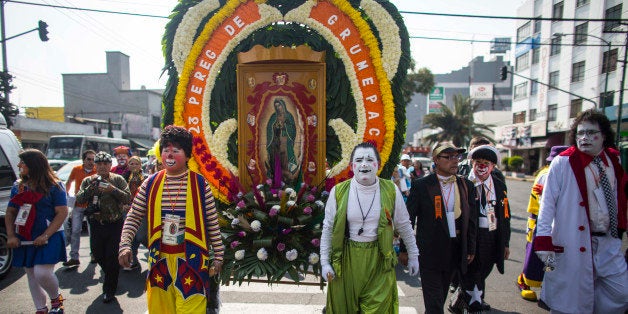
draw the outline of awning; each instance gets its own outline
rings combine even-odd
[[[154,141],[149,139],[139,138],[128,138],[131,142],[135,149],[139,150],[146,151],[152,148],[153,147]]]

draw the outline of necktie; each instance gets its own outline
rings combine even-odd
[[[609,181],[606,175],[605,170],[600,157],[596,156],[593,161],[598,168],[600,175],[600,184],[604,191],[605,200],[609,211],[610,226],[609,227],[612,236],[618,239],[617,227],[618,223],[617,218],[617,214],[616,199]]]
[[[439,180],[443,183],[442,184],[454,183],[456,180],[456,176],[454,175],[451,176],[447,178]]]
[[[481,186],[481,190],[480,201],[482,208],[485,208],[486,206],[486,193],[485,188],[483,183]]]

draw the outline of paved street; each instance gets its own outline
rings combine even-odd
[[[146,272],[145,249],[140,250],[143,266],[141,271],[121,272],[116,302],[104,305],[100,299],[102,285],[100,268],[94,264],[89,264],[89,243],[88,238],[85,233],[81,240],[81,265],[76,269],[67,270],[59,264],[56,270],[64,297],[66,298],[65,306],[67,313],[146,313],[143,285]],[[505,266],[507,274],[501,275],[494,269],[488,280],[486,301],[493,307],[492,313],[546,313],[537,307],[535,303],[521,299],[515,283],[516,277],[521,270],[525,243],[525,225],[527,217],[525,212],[532,181],[508,180],[509,196],[512,212],[511,255]],[[300,286],[284,284],[270,287],[264,283],[245,283],[241,286],[222,286],[222,313],[236,313],[253,312],[257,314],[270,313],[320,313],[325,301],[325,292],[314,286]],[[34,312],[25,274],[22,269],[13,269],[9,275],[0,282],[0,295],[2,299],[0,306],[0,313],[30,313]],[[410,278],[399,266],[397,270],[400,304],[400,313],[424,313],[419,278]],[[317,281],[313,278],[306,278],[307,281]]]

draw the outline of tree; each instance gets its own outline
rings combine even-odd
[[[434,77],[431,71],[427,68],[421,68],[416,72],[414,71],[415,63],[412,59],[409,66],[410,72],[406,77],[406,79],[402,85],[402,93],[404,98],[404,102],[408,105],[411,101],[412,97],[415,93],[419,93],[425,95],[429,94],[431,90],[435,85],[434,81]]]
[[[0,71],[0,112],[4,117],[6,121],[9,128],[13,125],[13,118],[17,116],[19,112],[19,110],[17,106],[9,102],[7,95],[15,88],[11,84],[13,76],[9,72]]]
[[[424,116],[423,121],[424,128],[438,129],[438,133],[427,136],[426,140],[431,143],[435,143],[439,142],[448,141],[459,147],[464,146],[475,136],[484,136],[493,141],[490,137],[486,136],[483,132],[491,130],[492,125],[482,124],[475,124],[473,114],[479,107],[481,103],[472,104],[470,97],[465,97],[460,94],[453,96],[454,104],[454,109],[453,111],[443,103],[440,102],[442,113],[432,113]]]

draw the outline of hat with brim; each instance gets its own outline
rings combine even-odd
[[[406,160],[411,160],[410,156],[407,154],[403,154],[400,159],[401,161]]]
[[[111,155],[106,152],[102,151],[100,151],[95,155],[94,162],[98,163],[99,162],[106,162],[110,163],[112,162],[112,158]]]
[[[487,160],[495,164],[500,164],[501,160],[501,155],[498,150],[494,147],[490,145],[482,145],[477,147],[476,147],[469,152],[469,155],[472,160],[476,160],[481,159]]]
[[[546,159],[546,161],[550,162],[557,156],[564,151],[569,148],[569,146],[565,146],[557,145],[559,146],[554,146],[552,147],[549,155]]]
[[[463,153],[467,150],[463,148],[459,148],[450,143],[438,143],[432,152],[432,156],[437,156],[441,154],[442,153],[456,153],[461,154]]]

